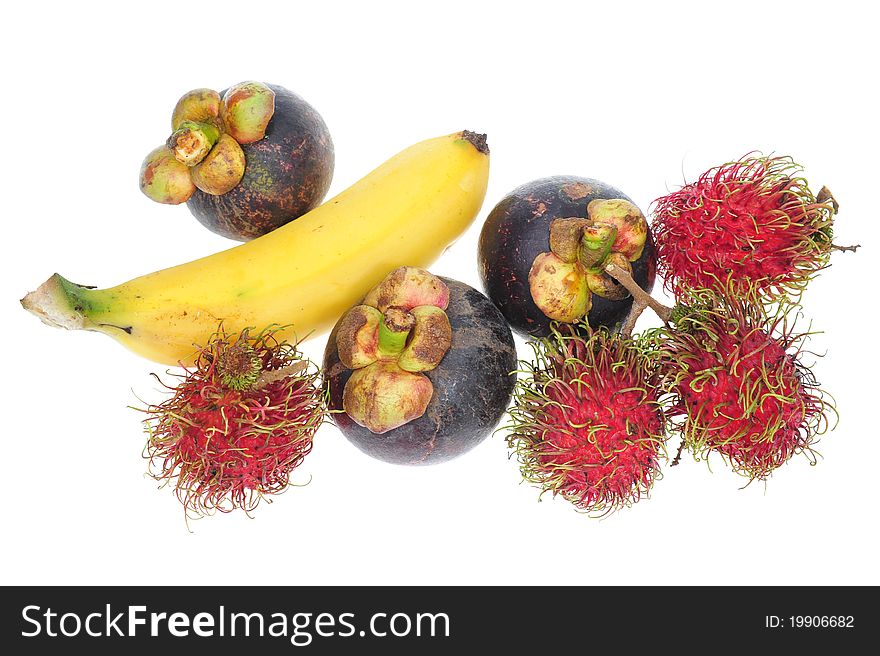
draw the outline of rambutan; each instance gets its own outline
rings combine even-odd
[[[632,504],[647,495],[659,473],[658,461],[664,450],[664,418],[655,382],[657,373],[656,360],[645,351],[640,342],[601,330],[593,331],[585,324],[577,327],[554,327],[549,337],[531,342],[536,362],[521,362],[524,369],[515,389],[507,444],[516,453],[524,479],[573,503],[578,510],[594,514],[604,514]]]
[[[756,288],[766,300],[772,300],[789,295],[797,296],[816,272],[827,266],[831,250],[852,250],[856,247],[839,248],[832,245],[832,220],[837,208],[836,202],[824,187],[818,198],[811,192],[805,179],[799,175],[803,169],[789,157],[746,156],[740,160],[713,168],[700,176],[698,180],[654,201],[652,229],[655,237],[659,272],[664,277],[666,288],[680,298],[686,298],[691,291],[703,289],[730,290],[734,293]]]
[[[754,290],[751,294],[724,296],[705,291],[695,296],[696,303],[692,307],[678,306],[673,314],[674,327],[661,329],[662,337],[658,342],[663,372],[662,387],[674,395],[666,415],[681,429],[684,446],[691,451],[697,460],[706,459],[710,453],[718,453],[737,472],[753,480],[764,480],[776,469],[797,454],[805,454],[814,465],[817,459],[812,445],[829,426],[829,414],[835,411],[829,396],[820,389],[811,369],[802,362],[803,346],[808,333],[796,333],[789,318],[796,311],[789,303],[778,306],[772,316],[759,301]]]
[[[146,407],[145,428],[149,436],[145,454],[150,463],[150,473],[155,479],[172,485],[188,516],[198,516],[216,511],[226,512],[239,508],[249,512],[256,508],[262,498],[284,491],[288,487],[290,474],[311,450],[313,437],[325,414],[317,370],[310,367],[293,345],[275,339],[276,326],[252,336],[247,330],[228,336],[221,328],[199,352],[194,365],[175,375],[182,380],[175,386],[164,385],[172,393],[164,402]]]

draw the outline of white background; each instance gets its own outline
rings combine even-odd
[[[195,10],[182,3],[27,4],[5,9],[0,41],[2,172],[2,423],[0,581],[5,583],[174,584],[608,584],[661,583],[879,584],[877,538],[878,372],[875,303],[878,224],[877,17],[867,3],[585,3],[455,3],[211,3]],[[804,311],[816,330],[817,376],[838,401],[841,422],[818,446],[824,458],[815,468],[799,457],[766,483],[749,486],[728,470],[686,460],[656,484],[651,498],[600,522],[578,514],[563,500],[537,502],[537,490],[523,484],[499,434],[454,462],[428,468],[401,468],[369,459],[327,424],[293,481],[303,483],[247,517],[242,513],[207,518],[187,527],[177,499],[144,476],[143,436],[133,394],[161,399],[147,373],[164,368],[137,357],[103,335],[52,330],[21,309],[17,300],[56,271],[73,280],[104,287],[234,245],[202,228],[185,208],[155,205],[138,192],[137,173],[143,156],[167,137],[169,115],[178,96],[194,87],[221,88],[249,78],[285,85],[306,98],[325,118],[337,147],[333,195],[412,142],[466,128],[489,133],[493,171],[484,209],[470,230],[432,269],[478,287],[475,254],[480,225],[495,201],[522,182],[552,174],[592,176],[618,186],[645,210],[654,198],[707,168],[754,150],[794,155],[817,190],[826,183],[841,202],[836,241],[864,245],[857,255],[840,254],[807,291]],[[321,358],[323,335],[306,345],[311,357]]]

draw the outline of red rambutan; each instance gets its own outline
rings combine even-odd
[[[521,362],[524,369],[515,389],[507,442],[517,455],[524,479],[555,495],[560,495],[581,511],[602,514],[630,505],[647,495],[659,473],[658,459],[664,450],[664,419],[655,385],[656,361],[643,351],[639,342],[602,330],[592,331],[585,325],[578,328],[560,328],[565,334],[555,330],[549,337],[531,342],[537,362]]]
[[[716,452],[737,472],[753,480],[763,480],[795,455],[803,453],[815,464],[814,441],[829,427],[828,414],[835,412],[830,398],[820,389],[811,369],[802,362],[803,346],[807,333],[795,333],[788,317],[794,312],[792,307],[781,306],[772,317],[757,300],[755,294],[719,296],[705,291],[698,294],[699,306],[675,308],[674,327],[660,330],[664,338],[658,341],[664,375],[663,388],[672,393],[673,399],[666,415],[682,430],[683,444],[698,460],[707,458],[709,453]]]
[[[654,201],[652,229],[655,237],[659,273],[663,276],[667,289],[683,299],[693,290],[708,289],[740,291],[755,288],[769,301],[792,293],[797,296],[817,271],[827,266],[830,252],[838,247],[832,246],[832,220],[837,207],[833,197],[824,188],[817,199],[809,189],[806,180],[798,175],[802,168],[789,157],[746,156],[740,160],[714,168],[700,176],[697,181]]]
[[[149,438],[144,455],[150,460],[150,474],[157,480],[172,484],[188,515],[198,516],[216,511],[226,512],[240,508],[250,513],[265,496],[282,492],[288,487],[290,474],[310,451],[314,434],[324,419],[323,399],[316,370],[311,370],[293,345],[277,341],[273,336],[277,329],[273,327],[253,336],[246,330],[236,335],[227,335],[221,328],[200,351],[193,367],[184,369],[176,386],[166,386],[172,395],[161,403],[145,408],[148,415],[144,422]]]

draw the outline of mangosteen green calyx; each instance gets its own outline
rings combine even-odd
[[[635,298],[652,290],[656,268],[652,236],[644,215],[630,199],[617,189],[597,180],[566,175],[537,180],[518,187],[498,203],[485,222],[479,242],[479,265],[482,281],[489,296],[516,330],[527,336],[547,336],[553,321],[577,325],[585,316],[590,327],[612,327],[624,321]]]
[[[143,162],[140,175],[140,189],[152,200],[166,204],[186,203],[196,218],[212,231],[230,238],[245,241],[266,233],[304,214],[322,201],[330,185],[334,166],[334,149],[327,127],[318,113],[299,96],[282,87],[250,81],[240,83],[220,93],[210,89],[196,89],[181,96],[172,113],[172,133],[165,144],[152,151]]]
[[[508,405],[515,381],[516,355],[512,334],[504,318],[486,297],[463,283],[439,277],[416,267],[400,267],[392,272],[341,318],[330,335],[324,357],[324,375],[332,418],[343,434],[362,451],[385,462],[404,464],[432,464],[448,460],[476,446],[494,429]]]

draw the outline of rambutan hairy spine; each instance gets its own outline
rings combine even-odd
[[[760,292],[762,298],[771,301],[788,296],[797,297],[816,273],[827,266],[832,250],[853,250],[832,245],[832,221],[837,209],[836,201],[825,188],[816,198],[801,175],[802,168],[792,158],[751,155],[711,169],[700,176],[698,180],[654,201],[651,210],[659,272],[665,280],[665,287],[680,299],[702,289],[731,290],[737,293],[753,288]]]
[[[171,394],[161,403],[149,405],[143,410],[147,415],[143,422],[148,439],[144,454],[152,477],[164,485],[172,486],[188,517],[198,517],[218,511],[227,512],[238,509],[251,513],[262,500],[286,490],[290,484],[290,475],[311,450],[314,435],[326,416],[318,369],[304,360],[295,345],[277,340],[273,335],[282,327],[272,326],[254,335],[247,330],[229,336],[221,327],[199,352],[194,365],[169,375],[179,379],[176,385],[167,385],[154,375]],[[263,373],[238,377],[223,369],[224,362],[241,361],[237,349],[258,362]]]
[[[517,457],[524,480],[555,496],[559,495],[573,504],[577,510],[596,516],[604,515],[630,505],[647,496],[654,482],[660,475],[659,460],[665,453],[662,403],[656,392],[656,361],[641,342],[602,329],[594,331],[585,324],[576,328],[554,325],[550,336],[530,342],[535,358],[533,362],[523,360],[506,429],[508,446]]]
[[[759,291],[754,288],[747,293],[741,291],[722,295],[710,290],[694,291],[692,308],[679,308],[673,326],[655,330],[663,370],[661,387],[673,397],[666,415],[682,435],[684,445],[699,462],[715,452],[738,473],[752,480],[766,480],[776,469],[796,455],[803,454],[815,465],[818,456],[813,447],[818,438],[830,428],[829,415],[837,416],[832,397],[822,390],[810,367],[803,363],[804,347],[809,332],[796,332],[794,324],[800,308],[792,303],[779,303],[772,311],[758,300]]]

